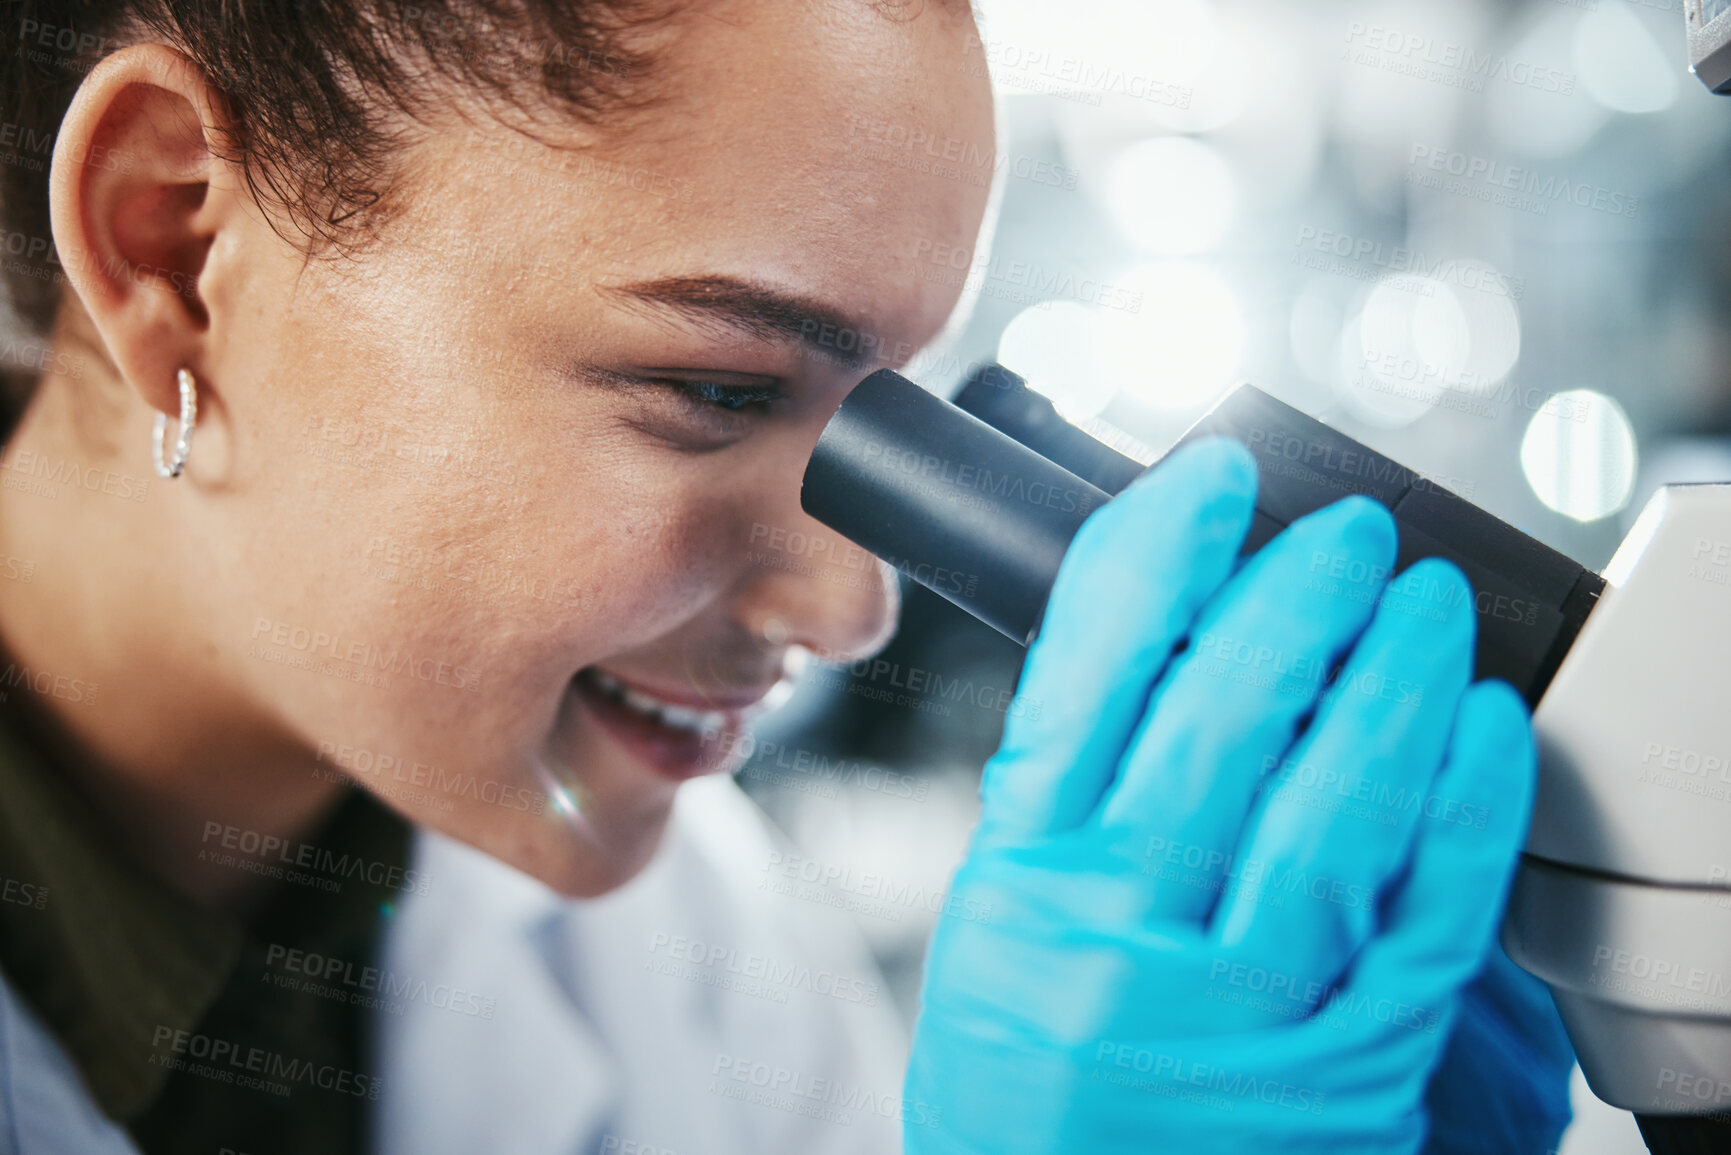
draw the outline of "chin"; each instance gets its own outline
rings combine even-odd
[[[465,843],[535,879],[566,898],[597,898],[627,884],[652,861],[664,838],[672,806],[672,791],[664,799],[634,808],[629,817],[596,814],[588,828],[578,826],[551,809],[539,816],[520,815],[505,823],[488,822],[478,830],[451,814],[440,825],[443,834]]]
[[[441,813],[413,812],[386,795],[380,799],[415,822],[432,828],[534,878],[565,897],[596,898],[627,884],[652,861],[664,838],[678,788],[686,781],[727,772],[743,760],[747,716],[768,691],[760,687],[719,708],[708,706],[708,695],[687,694],[682,703],[675,688],[654,696],[592,672],[574,679],[563,688],[553,725],[513,759],[476,771],[476,777],[509,783],[544,800],[540,814],[474,803]],[[507,736],[488,743],[497,748],[517,745]]]

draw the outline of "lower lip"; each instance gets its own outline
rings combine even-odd
[[[721,730],[701,733],[664,725],[616,701],[581,677],[570,683],[578,701],[621,744],[659,775],[673,781],[680,782],[718,772],[729,766],[731,752],[737,749],[744,731],[743,713],[729,710]]]

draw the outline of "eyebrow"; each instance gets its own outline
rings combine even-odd
[[[882,337],[833,306],[800,294],[787,292],[759,282],[723,275],[702,275],[602,286],[606,294],[623,299],[628,305],[657,307],[672,310],[704,325],[724,327],[761,341],[793,341],[842,368],[856,368],[884,352]]]

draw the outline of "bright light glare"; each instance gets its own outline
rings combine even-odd
[[[1314,279],[1299,294],[1293,304],[1289,325],[1289,336],[1293,358],[1307,377],[1316,382],[1325,384],[1334,382],[1340,335],[1344,321],[1343,310],[1330,291],[1332,286]]]
[[[1519,313],[1507,288],[1511,281],[1487,262],[1469,259],[1458,262],[1452,282],[1460,288],[1453,295],[1468,325],[1468,336],[1459,361],[1444,364],[1452,387],[1469,393],[1488,394],[1506,377],[1519,359],[1522,335]]]
[[[1109,338],[1103,348],[1115,381],[1127,393],[1156,408],[1183,411],[1199,409],[1218,399],[1233,385],[1247,351],[1247,328],[1237,296],[1218,271],[1189,262],[1159,262],[1134,269],[1121,282],[1127,290],[1140,294],[1140,310],[1135,313],[1115,313],[1105,320]]]
[[[1106,177],[1105,196],[1107,209],[1120,231],[1144,252],[1162,255],[1187,255],[1207,251],[1224,239],[1232,220],[1238,195],[1230,167],[1213,148],[1184,136],[1166,136],[1138,142],[1123,150],[1111,163]]]
[[[1007,326],[999,341],[997,361],[1026,379],[1030,387],[1052,400],[1060,414],[1074,423],[1097,416],[1107,406],[1118,389],[1104,356],[1110,337],[1098,310],[1073,302],[1049,302],[1023,309]]]
[[[1566,85],[1579,84],[1574,46],[1581,16],[1578,10],[1559,4],[1541,18],[1527,35],[1505,50],[1499,48],[1497,59],[1506,59],[1512,68],[1517,61],[1530,83],[1493,82],[1486,86],[1484,115],[1494,137],[1504,147],[1535,157],[1564,157],[1582,148],[1609,118],[1602,103],[1562,91]]]
[[[1612,110],[1629,113],[1652,113],[1671,107],[1679,95],[1678,65],[1673,45],[1663,48],[1656,43],[1646,24],[1621,0],[1601,0],[1597,7],[1582,18],[1575,32],[1574,59],[1583,87],[1599,102]]]
[[[1433,279],[1404,275],[1385,278],[1372,289],[1360,313],[1343,329],[1341,341],[1341,376],[1337,393],[1350,410],[1361,419],[1382,427],[1399,427],[1418,419],[1435,406],[1449,385],[1448,365],[1462,360],[1470,346],[1470,325],[1450,285]]]
[[[994,83],[1005,93],[1068,91],[1125,92],[1140,97],[1150,83],[1186,85],[1211,64],[1221,49],[1220,18],[1203,0],[1090,0],[1084,13],[1051,0],[980,0],[984,49]]]
[[[1635,436],[1627,416],[1615,400],[1597,391],[1584,389],[1557,393],[1530,421],[1521,446],[1522,467],[1531,489],[1547,506],[1578,521],[1588,522],[1616,514],[1630,501],[1635,481],[1637,457]]]

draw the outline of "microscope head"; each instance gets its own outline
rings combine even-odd
[[[1718,94],[1731,93],[1731,0],[1683,0],[1691,70],[1712,91]]]
[[[1510,957],[1549,984],[1592,1089],[1612,1105],[1636,1111],[1653,1152],[1730,1150],[1731,1086],[1731,484],[1665,487],[1656,493],[1604,575],[1594,573],[1419,474],[1253,387],[1241,386],[1179,440],[1222,434],[1242,441],[1258,461],[1260,489],[1245,552],[1256,550],[1292,521],[1352,492],[1389,506],[1400,530],[1399,568],[1430,555],[1459,564],[1473,585],[1478,621],[1476,676],[1509,680],[1533,707],[1541,773],[1533,823],[1505,919],[1503,942]],[[1085,518],[1147,467],[1065,422],[1045,399],[1000,365],[979,369],[951,404],[887,370],[871,375],[844,401],[814,451],[801,496],[807,512],[1021,644],[1031,641],[1065,549]],[[957,572],[973,575],[965,584],[940,579]]]

